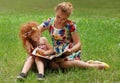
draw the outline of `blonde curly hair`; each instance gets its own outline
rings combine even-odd
[[[67,14],[69,17],[73,10],[73,5],[69,2],[63,2],[61,3],[60,3],[55,7],[55,11],[61,10],[62,12]]]

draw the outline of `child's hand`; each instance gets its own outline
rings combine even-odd
[[[65,49],[64,52],[72,52],[71,49]]]
[[[46,51],[42,50],[44,49],[38,48],[37,52],[41,55],[44,56],[45,55],[44,52]]]
[[[72,53],[71,49],[65,49],[63,53],[64,56],[68,56],[72,54]]]

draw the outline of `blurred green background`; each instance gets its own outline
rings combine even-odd
[[[7,0],[0,0],[0,11],[1,13],[5,12],[7,13],[12,12],[27,13],[37,13],[41,14],[45,12],[47,12],[51,14],[52,13],[53,15],[53,10],[56,5],[60,2],[65,1],[69,1],[73,4],[74,8],[75,9],[74,14],[78,16],[105,16],[109,17],[107,16],[114,17],[120,17],[120,0],[9,0],[11,1]]]

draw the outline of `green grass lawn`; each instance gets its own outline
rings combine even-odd
[[[72,2],[75,7],[75,8],[74,12],[70,18],[76,22],[79,34],[82,44],[82,59],[84,60],[88,60],[90,59],[104,61],[108,63],[111,67],[107,70],[87,69],[73,68],[63,74],[61,70],[57,72],[46,71],[46,80],[42,81],[44,83],[120,83],[120,52],[120,2],[119,0],[68,0],[71,1]],[[18,81],[17,82],[16,77],[20,72],[22,67],[27,56],[25,50],[23,49],[21,41],[18,36],[19,30],[20,25],[24,23],[33,20],[31,21],[36,21],[40,23],[44,21],[48,18],[55,15],[54,14],[53,7],[58,3],[64,0],[59,1],[59,0],[24,0],[16,1],[18,0],[10,0],[15,2],[12,2],[12,3],[8,0],[0,0],[0,83],[22,83],[24,82]],[[28,76],[24,83],[32,83],[37,83],[36,76],[37,76],[35,72],[30,71]],[[51,43],[48,32],[43,33],[48,39]],[[48,2],[48,5],[44,4]]]

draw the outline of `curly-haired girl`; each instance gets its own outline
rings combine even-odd
[[[37,57],[33,55],[32,56],[32,52],[35,48],[39,47],[39,52],[40,50],[43,54],[44,55],[48,55],[52,53],[53,53],[53,49],[52,48],[45,37],[41,37],[40,31],[39,31],[37,26],[39,25],[35,22],[29,22],[21,26],[20,31],[20,33],[19,34],[23,44],[23,47],[26,49],[28,56],[26,60],[22,70],[21,72],[17,77],[17,79],[23,80],[27,75],[27,74],[31,67],[34,62],[35,62],[38,70],[38,80],[40,80],[44,79],[45,75],[44,77],[44,66],[46,66],[47,62],[45,59],[38,57]],[[24,43],[26,42],[30,43],[29,45]],[[29,47],[32,47],[30,50]]]

